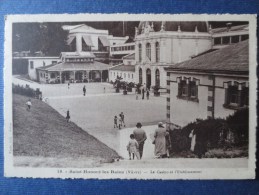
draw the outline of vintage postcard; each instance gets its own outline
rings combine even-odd
[[[216,15],[110,14],[71,14],[50,15],[7,15],[5,19],[4,82],[4,167],[5,177],[41,178],[156,179],[254,179],[255,173],[256,129],[256,94],[257,84],[256,70],[257,62],[256,15]]]

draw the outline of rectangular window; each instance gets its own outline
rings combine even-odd
[[[235,36],[232,36],[231,39],[231,43],[238,43],[239,41],[239,35]]]
[[[234,86],[230,86],[226,89],[225,90],[225,104],[222,106],[226,107],[224,108],[237,109],[248,106],[249,104],[249,88],[247,87],[242,87],[242,89],[240,90],[238,90],[238,86],[236,85]]]
[[[177,96],[178,98],[192,101],[198,101],[198,86],[197,86],[195,81],[191,81],[187,84],[188,83],[184,80],[182,80],[178,85],[178,96]]]
[[[181,92],[182,90],[181,96],[188,96],[188,87],[186,83],[186,80],[185,83],[182,84],[182,89]]]
[[[30,61],[30,69],[33,69],[34,67],[34,62],[32,61]]]
[[[222,38],[223,45],[224,44],[230,44],[230,37],[228,36],[226,36]]]
[[[221,37],[218,37],[214,38],[214,45],[220,45],[221,43]]]
[[[242,35],[241,37],[241,41],[243,41],[249,39],[249,35]]]
[[[196,98],[197,96],[197,87],[195,83],[196,82],[191,81],[193,82],[190,82],[189,86],[190,84],[190,95],[192,98]]]

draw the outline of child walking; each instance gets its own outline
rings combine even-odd
[[[130,140],[127,146],[127,150],[129,153],[129,160],[133,159],[134,161],[135,155],[138,160],[140,159],[140,158],[138,150],[139,146],[137,141],[135,139],[134,134],[131,134],[130,136]]]
[[[27,110],[30,111],[32,104],[30,99],[26,102],[27,108]]]

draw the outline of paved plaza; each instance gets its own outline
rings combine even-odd
[[[154,159],[154,146],[152,142],[153,135],[159,121],[165,121],[166,96],[156,97],[151,95],[150,100],[146,100],[136,99],[134,93],[127,95],[120,93],[116,93],[112,85],[108,83],[83,83],[71,84],[69,88],[67,84],[57,84],[53,85],[36,83],[18,79],[14,77],[12,83],[23,85],[27,84],[34,89],[39,88],[43,93],[43,99],[48,104],[58,111],[61,115],[66,116],[66,111],[70,110],[71,120],[84,130],[95,137],[108,146],[116,151],[117,153],[125,159],[111,164],[106,163],[99,166],[120,167],[153,167],[155,163],[157,167],[168,167],[183,168],[187,167],[194,168],[201,168],[205,166],[212,168],[215,167],[226,167],[226,165],[231,165],[231,167],[247,167],[247,158],[225,159]],[[129,136],[133,131],[137,122],[141,122],[147,135],[147,139],[144,146],[143,159],[140,161],[129,161],[126,146],[129,140]],[[113,117],[121,112],[124,112],[126,126],[120,130],[113,127]],[[76,167],[91,166],[92,161],[86,162],[86,159],[75,159],[74,163],[70,158],[70,162]],[[82,87],[86,85],[86,96],[83,96]],[[53,163],[53,159],[45,159],[49,164]],[[27,162],[27,159],[21,158],[18,162]]]
[[[131,93],[127,95],[123,95],[122,93],[115,93],[115,90],[111,84],[107,83],[80,83],[70,84],[69,90],[67,84],[40,84],[14,78],[14,83],[18,83],[23,85],[27,84],[34,89],[39,88],[43,93],[43,99],[61,114],[65,117],[68,109],[70,111],[71,121],[75,123],[80,127],[119,153],[124,158],[128,158],[128,154],[126,148],[129,140],[129,136],[133,131],[137,122],[141,122],[148,138],[146,141],[144,148],[143,159],[147,159],[154,158],[154,146],[152,143],[152,137],[156,128],[156,124],[161,121],[165,121],[166,100],[165,96],[155,97],[151,95],[149,100],[143,100],[139,97],[137,101],[135,94]],[[119,130],[113,126],[113,117],[122,112],[124,113],[126,126]],[[83,91],[82,91],[84,84],[86,87],[86,96],[83,96]]]
[[[166,102],[164,97],[153,97],[149,100],[136,100],[134,94],[125,95],[114,93],[106,93],[101,94],[95,93],[97,94],[78,95],[72,96],[72,95],[53,97],[48,97],[47,103],[50,105],[65,117],[67,109],[70,111],[71,121],[75,122],[78,126],[97,138],[104,143],[118,152],[121,156],[125,157],[126,147],[129,140],[129,136],[132,132],[137,122],[141,122],[144,126],[148,126],[156,124],[160,121],[165,121],[165,116]],[[114,122],[113,117],[122,112],[124,113],[126,126],[119,130],[118,128],[114,128],[113,123]],[[86,85],[86,88],[92,88],[88,91],[94,91],[93,87],[98,91],[106,84],[102,84],[92,84]],[[154,126],[152,131],[154,131],[156,127]],[[150,147],[153,147],[152,143]]]

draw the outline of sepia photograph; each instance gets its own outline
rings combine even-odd
[[[256,18],[250,15],[188,16],[160,15],[88,15],[7,16],[5,34],[5,170],[6,176],[29,177],[85,178],[188,179],[221,179],[225,178],[242,179],[255,177],[255,164],[256,114],[255,110],[256,98]]]

